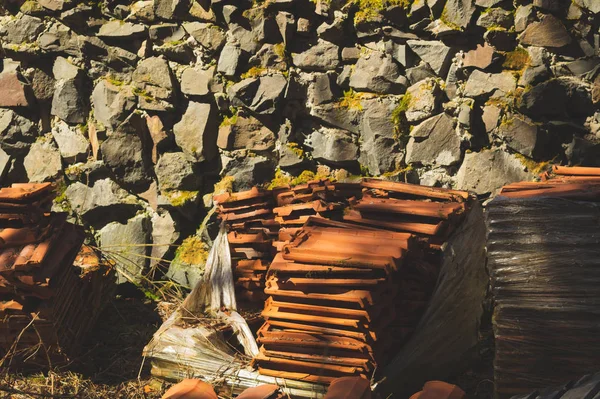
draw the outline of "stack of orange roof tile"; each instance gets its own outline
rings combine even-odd
[[[52,188],[49,184],[29,184],[0,189],[0,208],[11,212],[1,213],[0,223],[0,356],[10,358],[11,364],[21,366],[24,361],[31,367],[46,366],[66,361],[66,357],[74,354],[94,322],[105,299],[104,295],[115,285],[103,270],[98,272],[99,265],[98,258],[88,249],[79,255],[78,267],[74,267],[74,262],[81,249],[84,237],[82,229],[66,222],[66,215],[44,213],[44,207],[50,204],[53,197]]]
[[[353,202],[352,209],[345,214],[343,220],[350,223],[395,231],[414,233],[427,239],[432,246],[440,246],[461,222],[468,208],[469,193],[462,191],[428,187],[396,182],[364,178],[362,185],[364,189],[362,199]]]
[[[263,302],[266,298],[264,293],[266,273],[276,251],[296,233],[310,216],[330,218],[341,218],[344,205],[338,201],[360,194],[360,184],[334,183],[326,179],[312,181],[292,188],[288,186],[267,190],[256,188],[243,192],[222,194],[214,197],[220,217],[229,227],[228,239],[230,244],[237,294],[240,299],[252,302]]]
[[[266,322],[257,334],[261,352],[254,360],[262,374],[327,384],[337,377],[352,375],[369,376],[378,364],[384,364],[392,349],[403,343],[412,331],[424,307],[426,298],[421,293],[431,292],[437,274],[421,262],[415,262],[407,253],[418,246],[413,235],[358,227],[319,218],[310,218],[304,226],[275,258],[268,273],[266,294],[270,295],[263,312]]]
[[[469,206],[469,193],[368,179],[363,179],[362,197],[353,190],[350,210],[343,211],[342,222],[311,216],[281,249],[274,259],[268,272],[265,293],[269,295],[263,312],[266,322],[257,334],[261,352],[254,360],[261,374],[326,384],[336,377],[351,375],[370,376],[376,367],[384,365],[403,344],[413,331],[425,309],[436,284],[440,261],[437,250],[460,223]]]
[[[525,394],[600,368],[600,235],[600,168],[567,167],[555,166],[551,174],[544,174],[542,182],[523,182],[506,185],[488,207],[488,256],[495,306],[493,319],[495,340],[494,374],[496,397],[506,398],[516,394]]]
[[[273,212],[274,203],[272,191],[255,188],[247,191],[235,193],[227,193],[215,196],[214,200],[218,207],[219,216],[229,227],[228,239],[231,249],[232,266],[234,271],[237,298],[251,302],[264,301],[266,298],[263,292],[265,277],[268,265],[273,257],[272,241],[278,236],[279,225],[275,220],[275,216]]]

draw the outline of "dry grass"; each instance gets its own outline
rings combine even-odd
[[[81,356],[65,366],[43,373],[16,372],[5,369],[0,371],[0,398],[22,399],[38,398],[125,399],[159,399],[169,385],[151,378],[149,365],[141,356],[142,350],[162,322],[161,318],[153,303],[145,298],[141,292],[130,292],[128,296],[122,296],[114,300],[103,312],[95,328],[88,338]]]

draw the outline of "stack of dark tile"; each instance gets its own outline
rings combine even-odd
[[[328,384],[333,378],[350,375],[362,375],[369,378],[375,369],[385,366],[411,336],[426,308],[435,286],[441,264],[440,247],[461,222],[469,209],[471,199],[466,192],[423,187],[364,178],[361,194],[353,193],[350,208],[344,211],[340,222],[311,216],[281,249],[268,270],[265,293],[269,295],[263,312],[266,322],[257,334],[261,353],[253,360],[262,375]]]
[[[500,398],[523,394],[574,378],[600,368],[600,168],[554,167],[553,174],[544,174],[542,182],[526,182],[507,185],[488,206],[488,252],[495,306],[493,319],[496,351],[494,368],[496,395]]]
[[[82,250],[84,235],[81,228],[66,222],[66,214],[45,213],[53,198],[52,186],[48,184],[23,184],[0,189],[0,337],[0,357],[4,359],[4,366],[29,367],[33,368],[46,367],[62,363],[76,355],[82,343],[114,288],[114,276],[101,266],[97,256],[89,247]]]

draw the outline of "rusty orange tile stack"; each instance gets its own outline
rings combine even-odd
[[[558,382],[573,379],[600,367],[600,300],[600,168],[569,167],[553,166],[552,172],[544,174],[541,182],[523,182],[506,185],[488,207],[488,259],[495,305],[493,321],[496,350],[494,364],[495,393],[497,398],[506,398],[554,385]]]
[[[331,207],[331,203],[306,202],[284,208],[289,215],[295,210],[308,210],[330,209],[338,212],[331,218],[308,215],[303,219],[289,218],[299,224],[305,222],[287,237],[280,235],[282,243],[267,273],[265,293],[269,296],[262,314],[266,321],[257,334],[261,353],[253,360],[261,374],[326,384],[342,376],[371,376],[376,367],[384,365],[410,336],[424,311],[435,285],[439,269],[436,256],[437,250],[458,224],[469,207],[470,196],[465,192],[424,187],[364,178],[359,195],[354,187],[347,191],[351,206]],[[286,214],[276,208],[280,223]]]
[[[226,193],[213,197],[217,205],[220,219],[226,223],[229,229],[228,238],[230,244],[232,263],[234,273],[237,297],[242,300],[250,302],[263,302],[266,298],[263,291],[267,267],[273,257],[272,241],[278,237],[279,225],[275,220],[273,211],[274,203],[272,190],[265,190],[254,187],[250,190],[236,193]]]
[[[104,270],[97,279],[95,269],[99,268],[98,256],[88,248],[81,250],[84,238],[83,230],[79,227],[66,222],[66,214],[45,213],[53,198],[52,185],[47,184],[21,184],[0,190],[0,358],[8,355],[11,365],[18,365],[26,359],[28,367],[48,366],[65,361],[79,346],[95,320],[104,301],[103,295],[108,292],[105,288],[113,286],[112,282],[106,283]],[[74,261],[79,265],[75,268]]]
[[[214,197],[220,217],[228,226],[228,233],[238,298],[250,302],[262,303],[267,297],[264,293],[266,272],[277,250],[296,233],[310,216],[330,218],[335,217],[340,218],[344,207],[343,201],[348,197],[360,194],[360,184],[335,183],[325,179],[312,181],[294,187],[284,186],[269,190],[257,188],[242,192],[221,194]]]

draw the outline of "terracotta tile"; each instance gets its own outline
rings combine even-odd
[[[324,399],[371,399],[372,397],[370,383],[366,378],[358,377],[343,377],[332,381],[326,394]]]
[[[422,186],[406,183],[385,181],[383,180],[368,178],[364,178],[362,182],[362,187],[373,189],[377,189],[422,197],[440,199],[452,201],[464,201],[469,199],[469,193],[465,191],[454,190]]]

